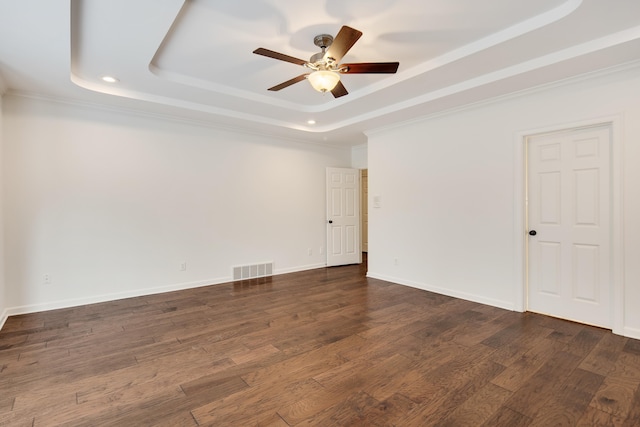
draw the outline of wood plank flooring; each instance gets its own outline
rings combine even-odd
[[[617,336],[608,331],[529,313],[516,313],[368,278],[362,265],[317,270],[40,313],[11,317],[0,333],[0,425],[17,426],[441,426],[640,426],[640,342]]]

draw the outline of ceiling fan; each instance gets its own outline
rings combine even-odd
[[[303,80],[308,79],[313,88],[322,93],[330,91],[336,99],[349,93],[340,80],[340,74],[354,74],[381,73],[394,74],[397,70],[400,62],[356,63],[339,63],[342,58],[362,35],[362,32],[347,26],[343,26],[334,39],[331,35],[325,34],[318,35],[314,39],[314,44],[323,50],[313,55],[308,62],[304,60],[263,48],[255,49],[253,53],[303,66],[310,69],[310,72],[300,75],[268,89],[272,91],[278,91]]]

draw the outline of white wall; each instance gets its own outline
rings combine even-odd
[[[272,261],[277,273],[325,266],[325,259],[319,249],[325,245],[325,166],[349,167],[351,150],[321,147],[137,115],[7,95],[4,108],[5,245],[7,306],[12,314],[220,282],[230,281],[232,265]],[[186,272],[178,269],[183,260],[188,264]],[[44,275],[50,275],[51,284],[44,283]]]
[[[355,169],[367,169],[368,165],[368,159],[367,144],[363,144],[356,146],[352,147],[351,152],[351,167]]]
[[[523,222],[521,201],[524,166],[521,137],[523,132],[539,129],[560,128],[605,117],[619,117],[616,139],[624,149],[622,172],[623,198],[624,256],[621,260],[624,276],[617,285],[624,293],[623,327],[615,332],[640,338],[640,262],[640,99],[640,73],[637,67],[574,81],[533,93],[529,93],[370,133],[368,147],[370,205],[369,216],[369,275],[472,300],[512,309],[522,306],[523,282],[523,252],[520,243],[524,241],[515,228]],[[382,207],[372,208],[371,199],[377,195],[381,197]]]

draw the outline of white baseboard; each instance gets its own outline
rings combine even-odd
[[[628,327],[624,327],[623,330],[623,336],[630,338],[636,339],[640,340],[640,329]]]
[[[513,311],[518,311],[513,302],[494,299],[468,293],[455,291],[448,289],[435,286],[424,283],[415,282],[403,279],[382,275],[372,272],[368,272],[366,277],[369,277],[419,289],[469,301]]]
[[[512,311],[520,311],[513,303],[506,301],[492,299],[466,293],[453,291],[446,289],[433,286],[424,283],[420,283],[392,277],[369,272],[368,271],[367,276],[373,278],[428,291],[457,298],[501,308]],[[640,340],[640,329],[624,326],[621,331],[613,331],[613,333],[634,339]]]
[[[0,317],[0,331],[6,322],[9,316],[66,308],[123,299],[169,292],[233,282],[231,276],[214,279],[181,283],[152,288],[138,289],[133,291],[99,295],[97,296],[74,299],[61,300],[47,303],[5,308]],[[512,311],[518,311],[513,303],[452,290],[426,284],[383,275],[368,271],[367,277],[386,281],[423,290],[500,308]],[[296,267],[274,271],[274,275],[279,275],[327,267],[324,263]],[[623,336],[635,339],[640,339],[640,328],[623,327],[622,332]]]
[[[326,267],[326,263],[323,263],[319,264],[313,264],[301,266],[285,269],[278,269],[274,271],[274,275],[278,275],[291,273],[310,270],[321,268],[325,268]]]
[[[19,315],[79,306],[142,296],[169,292],[212,285],[231,282],[231,276],[215,279],[180,283],[158,287],[137,289],[130,291],[98,295],[87,297],[61,300],[38,304],[33,304],[7,308],[7,316]]]
[[[5,309],[0,316],[0,330],[1,330],[9,316],[8,311],[9,310]]]
[[[31,304],[20,306],[6,308],[0,318],[0,330],[9,316],[33,313],[79,306],[123,299],[163,293],[233,282],[232,276],[226,276],[220,278],[180,283],[158,287],[137,289],[130,291],[106,294],[80,298],[61,300],[38,304]],[[274,275],[278,275],[326,267],[326,264],[313,264],[285,269],[281,269],[274,271]]]

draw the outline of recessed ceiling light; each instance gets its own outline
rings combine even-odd
[[[309,121],[308,119],[307,124],[312,125],[316,124],[316,121],[312,119],[310,120]]]
[[[115,77],[107,75],[106,75],[102,77],[102,79],[103,81],[109,83],[115,83],[119,81],[120,80]]]

